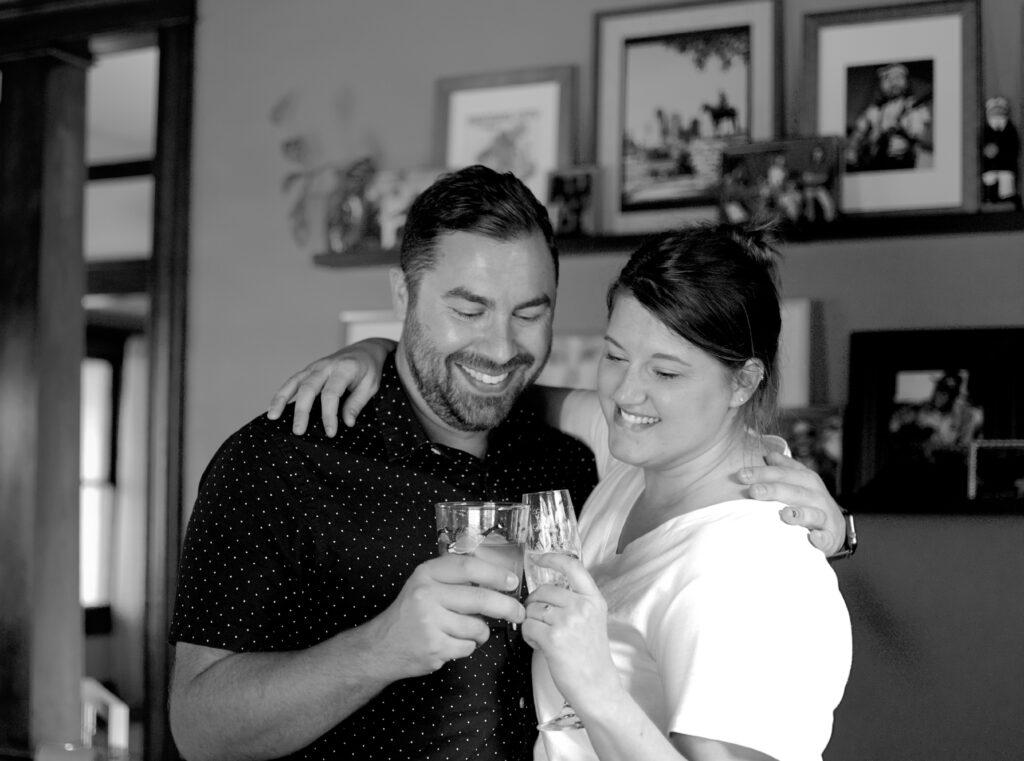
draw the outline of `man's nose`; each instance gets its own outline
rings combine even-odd
[[[513,328],[508,320],[495,320],[490,322],[478,341],[480,353],[499,365],[503,365],[519,353],[519,349]]]

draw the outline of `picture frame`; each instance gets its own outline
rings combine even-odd
[[[598,216],[598,207],[600,203],[600,170],[595,164],[557,169],[550,173],[547,207],[552,227],[557,236],[596,236],[600,231]]]
[[[595,13],[595,157],[604,174],[601,213],[602,225],[608,233],[643,234],[716,217],[721,152],[726,144],[774,138],[780,126],[781,102],[778,40],[780,16],[777,0],[720,0],[716,2],[689,2],[650,8],[607,11]]]
[[[842,456],[842,431],[843,419],[841,407],[833,405],[784,409],[780,411],[775,433],[785,440],[793,458],[819,475],[831,495],[837,496],[841,480]]]
[[[979,204],[978,141],[981,118],[979,48],[979,12],[976,0],[939,0],[919,3],[812,14],[804,16],[804,102],[801,110],[802,134],[838,134],[846,137],[840,208],[846,214],[884,214],[977,211]]]
[[[722,178],[719,194],[719,208],[722,219],[732,223],[742,223],[756,217],[774,219],[783,235],[823,231],[837,221],[840,207],[842,139],[835,135],[778,141],[759,142],[725,147],[722,159]]]
[[[1016,440],[981,440],[972,442],[969,454],[969,464],[968,499],[1024,499],[1024,438]]]
[[[850,339],[849,393],[844,416],[843,467],[840,493],[849,509],[864,512],[933,513],[964,512],[1024,512],[1024,500],[986,499],[969,500],[969,458],[972,444],[990,440],[1024,440],[1024,369],[1008,359],[1024,352],[1024,328],[996,327],[853,332]]]
[[[476,164],[483,164],[499,171],[510,171],[520,178],[542,202],[547,199],[550,171],[575,164],[577,66],[561,65],[441,78],[436,83],[436,117],[434,159],[437,165],[453,170]]]

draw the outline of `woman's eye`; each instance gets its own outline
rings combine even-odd
[[[677,373],[667,371],[655,370],[654,373],[656,377],[669,380],[674,379],[679,377],[679,374]]]
[[[614,362],[620,362],[625,361],[625,358],[621,356],[613,354],[610,352],[605,352],[604,357],[608,360]]]

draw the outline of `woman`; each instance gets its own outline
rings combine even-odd
[[[820,759],[850,669],[850,620],[826,558],[806,541],[805,531],[778,520],[781,503],[751,500],[735,474],[761,462],[784,442],[764,434],[774,411],[780,317],[774,255],[765,231],[705,226],[654,236],[634,253],[608,292],[609,321],[596,392],[549,390],[549,414],[555,424],[585,441],[596,453],[602,479],[580,512],[584,563],[551,554],[540,561],[566,574],[572,589],[544,586],[528,597],[523,636],[535,649],[534,688],[540,718],[551,718],[567,699],[583,720],[586,730],[541,733],[535,757],[553,759]]]
[[[796,528],[777,521],[780,505],[750,500],[734,474],[761,461],[778,440],[763,435],[774,409],[777,387],[776,360],[780,320],[774,256],[763,234],[704,227],[653,237],[632,256],[608,292],[609,321],[596,395],[573,391],[559,408],[558,426],[582,438],[598,455],[601,480],[581,512],[584,566],[566,557],[548,556],[545,563],[567,574],[572,590],[544,586],[529,597],[523,635],[535,649],[534,686],[540,717],[554,716],[565,697],[582,718],[587,730],[542,733],[538,758],[819,759],[831,732],[832,712],[842,696],[850,664],[850,622],[832,570]],[[795,653],[789,645],[798,637],[820,651]]]

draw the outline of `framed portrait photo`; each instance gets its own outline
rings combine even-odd
[[[854,332],[851,336],[849,390],[844,429],[842,492],[854,510],[864,512],[939,513],[968,511],[1024,512],[1024,496],[1009,496],[1001,457],[1015,467],[1016,452],[989,452],[983,442],[1024,440],[1024,371],[1005,359],[1024,353],[1024,328],[949,329]],[[989,468],[985,487],[978,491],[978,467]],[[979,466],[978,455],[983,448],[982,462]]]
[[[760,142],[727,147],[722,158],[722,177],[719,199],[723,221],[742,224],[756,217],[769,217],[776,221],[782,233],[816,232],[838,220],[842,146],[840,138],[833,136]]]
[[[981,114],[978,55],[978,8],[975,0],[945,0],[906,5],[807,15],[804,21],[805,80],[802,130],[807,134],[837,134],[846,137],[840,192],[843,212],[876,214],[892,212],[971,211],[978,209],[978,127]]]
[[[569,237],[580,236],[593,236],[599,234],[598,210],[600,183],[600,173],[596,164],[558,169],[552,172],[549,181],[549,193],[547,201],[547,207],[552,226],[556,235]]]
[[[776,39],[778,12],[776,0],[721,0],[598,13],[595,17],[596,124],[596,159],[604,173],[601,215],[603,229],[610,233],[642,234],[715,217],[722,154],[727,145],[774,138],[779,112]]]
[[[498,171],[511,172],[521,179],[542,203],[547,199],[550,174],[555,168],[574,164],[576,127],[575,116],[576,66],[556,66],[443,78],[437,81],[437,123],[435,131],[435,164],[451,170],[475,164],[482,164]]]

